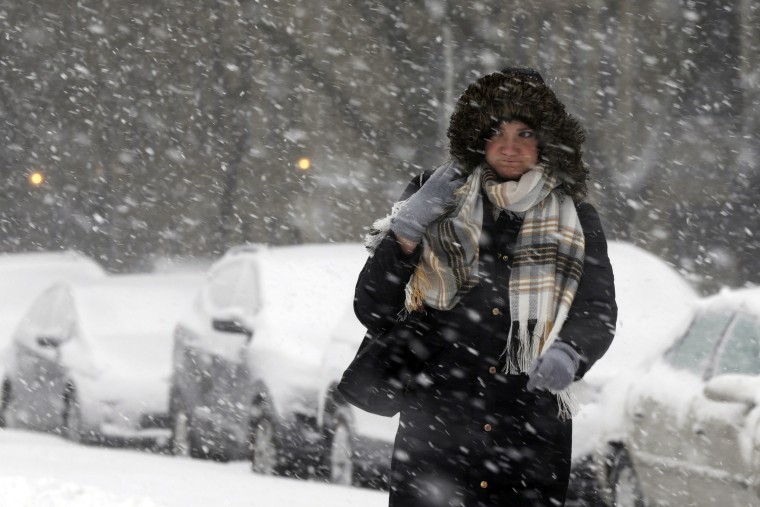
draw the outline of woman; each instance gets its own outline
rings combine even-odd
[[[412,180],[389,220],[377,222],[371,256],[357,280],[355,314],[371,330],[388,329],[402,319],[404,328],[416,330],[417,339],[409,342],[425,360],[423,370],[406,385],[393,455],[390,506],[563,506],[569,477],[572,432],[570,383],[580,378],[603,355],[613,339],[617,310],[606,242],[597,212],[585,199],[588,171],[581,158],[582,130],[535,70],[509,67],[473,82],[459,99],[448,128],[451,161]]]

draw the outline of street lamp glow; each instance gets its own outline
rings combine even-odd
[[[305,157],[303,157],[298,160],[297,165],[297,166],[300,170],[305,171],[309,170],[311,166],[311,162],[309,158]]]
[[[31,185],[36,187],[41,185],[43,184],[45,179],[43,174],[39,171],[35,171],[30,174],[28,178],[29,182]]]

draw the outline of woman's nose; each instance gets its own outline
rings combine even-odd
[[[506,138],[503,140],[502,147],[502,152],[505,153],[512,153],[517,151],[517,145],[516,141],[510,138]]]

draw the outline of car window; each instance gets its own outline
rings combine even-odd
[[[245,265],[241,262],[234,262],[222,267],[215,271],[208,283],[207,288],[208,297],[213,309],[224,309],[234,305],[236,297],[237,288],[243,275]]]
[[[65,339],[70,338],[75,319],[75,308],[70,294],[62,288],[58,294],[50,317],[51,329],[57,333],[62,333],[58,338]]]
[[[249,313],[257,313],[260,304],[256,270],[252,263],[240,261],[225,266],[216,271],[209,281],[208,290],[209,299],[214,310],[222,310],[234,307],[243,309]]]
[[[725,331],[732,317],[732,313],[724,312],[707,311],[697,315],[685,335],[666,355],[666,360],[674,367],[691,371],[699,375],[704,374],[709,364],[711,354],[716,344]]]
[[[716,374],[739,374],[756,375],[760,374],[760,331],[757,321],[743,314],[737,318],[725,342],[721,347],[719,360],[716,369]]]
[[[246,311],[254,314],[258,312],[260,304],[259,298],[258,277],[256,267],[253,263],[248,263],[239,281],[238,290],[236,298],[236,304],[245,309]]]

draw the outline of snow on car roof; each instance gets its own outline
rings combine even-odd
[[[5,271],[10,271],[22,268],[55,265],[70,265],[75,264],[91,266],[96,271],[103,271],[103,269],[98,263],[86,256],[75,251],[66,250],[68,251],[52,252],[48,251],[42,252],[10,253],[0,254],[0,270]]]
[[[725,288],[718,293],[703,299],[700,304],[700,308],[723,309],[734,310],[740,308],[748,312],[760,316],[760,287],[752,287],[754,288],[732,289]]]

